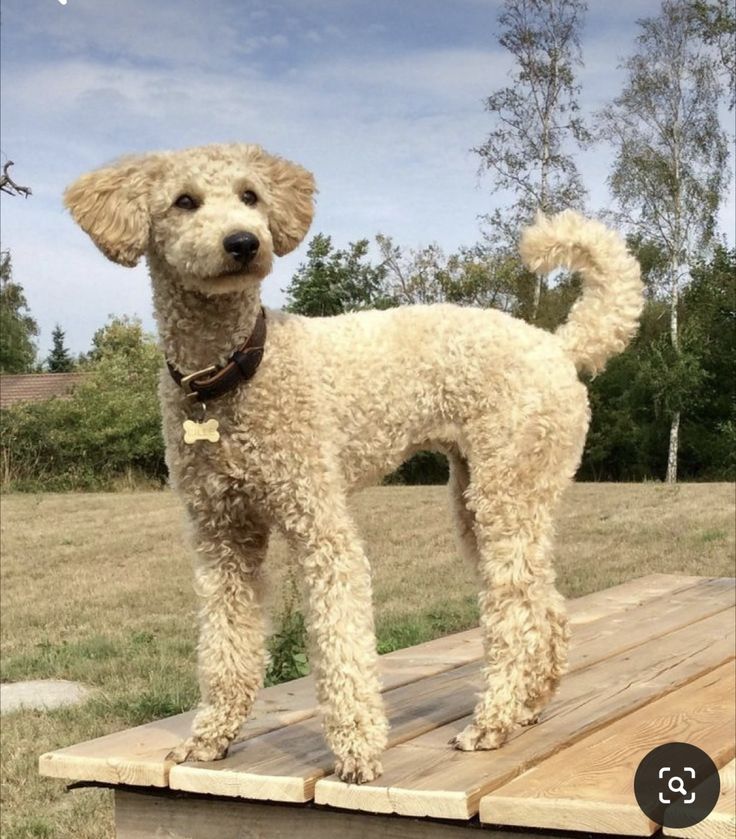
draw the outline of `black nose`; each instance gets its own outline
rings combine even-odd
[[[227,253],[244,265],[252,260],[259,248],[259,240],[253,233],[247,232],[234,232],[223,239],[223,246]]]

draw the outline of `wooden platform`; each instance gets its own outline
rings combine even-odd
[[[709,818],[695,827],[667,834],[705,839],[734,835],[734,584],[734,580],[654,575],[568,602],[573,630],[569,672],[538,724],[515,732],[499,751],[469,753],[454,751],[447,742],[469,722],[478,690],[481,646],[477,629],[383,656],[380,666],[392,732],[381,778],[362,786],[344,784],[331,774],[333,759],[323,742],[311,677],[262,691],[254,714],[224,761],[168,766],[163,757],[187,734],[193,713],[183,714],[40,756],[40,774],[117,786],[118,836],[215,836],[223,838],[241,836],[242,817],[264,824],[257,836],[361,836],[452,836],[480,824],[648,836],[660,829],[639,810],[633,794],[633,776],[640,759],[656,745],[678,739],[706,750],[723,772],[721,801]],[[299,806],[259,805],[255,802],[281,802]],[[397,816],[425,818],[421,823]]]

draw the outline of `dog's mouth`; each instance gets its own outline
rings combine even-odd
[[[258,263],[252,262],[246,266],[236,265],[211,276],[202,278],[205,283],[217,285],[219,283],[224,283],[240,280],[244,281],[258,279],[262,279],[262,272]]]
[[[250,273],[247,267],[238,265],[207,278],[207,280],[215,281],[229,279],[240,276],[244,277]]]

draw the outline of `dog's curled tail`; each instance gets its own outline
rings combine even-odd
[[[547,272],[559,267],[581,272],[583,280],[583,293],[573,306],[566,322],[555,332],[579,370],[594,374],[601,371],[610,357],[623,351],[636,331],[643,304],[643,289],[638,262],[630,254],[620,236],[597,221],[587,219],[575,212],[568,210],[553,216],[538,215],[535,223],[524,231],[520,243],[520,252],[525,265],[534,273]]]

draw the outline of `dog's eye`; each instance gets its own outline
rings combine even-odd
[[[258,200],[257,196],[254,192],[250,190],[246,190],[241,196],[241,200],[247,205],[252,205],[256,204]]]
[[[195,210],[199,205],[197,201],[191,196],[187,194],[183,194],[178,197],[174,203],[176,207],[187,210]]]

